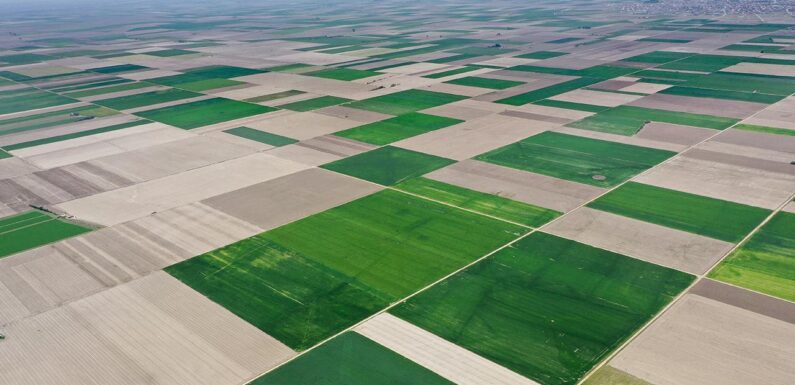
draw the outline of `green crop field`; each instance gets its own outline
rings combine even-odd
[[[596,113],[608,110],[610,107],[571,102],[548,99],[538,100],[540,101],[533,102],[533,104],[552,107],[559,108],[576,110]]]
[[[269,112],[274,111],[274,108],[222,98],[212,98],[163,108],[136,113],[137,116],[185,129],[190,129]]]
[[[90,69],[90,71],[99,73],[108,74],[112,74],[121,73],[140,70],[148,69],[148,67],[132,64],[119,64],[121,65],[116,65]]]
[[[694,277],[677,271],[547,234],[536,232],[410,299],[390,312],[401,318],[544,385],[573,385],[590,369],[617,347],[690,284]]]
[[[88,97],[93,96],[138,89],[155,86],[153,84],[146,82],[134,82],[132,83],[127,83],[98,88],[66,93],[65,95],[69,97],[76,98]]]
[[[499,103],[518,106],[538,101],[594,84],[603,81],[603,79],[586,77],[583,77],[536,90],[530,91],[529,92],[497,100],[496,103]]]
[[[522,234],[525,228],[391,190],[386,190],[238,242],[169,267],[168,272],[211,299],[294,349],[303,350],[376,312],[391,303],[435,281]]]
[[[182,83],[175,84],[174,87],[189,91],[197,92],[216,89],[221,88],[234,86],[244,84],[246,84],[242,82],[228,79],[220,78],[212,78],[208,79],[193,81]]]
[[[421,90],[409,90],[376,97],[350,103],[346,106],[393,115],[399,115],[422,110],[446,104],[465,99],[466,97],[457,95]]]
[[[21,90],[4,91],[0,92],[0,114],[6,114],[31,110],[73,103],[78,102],[76,100],[56,94],[32,88],[19,89]]]
[[[332,96],[323,96],[315,98],[302,100],[290,103],[280,105],[277,107],[284,109],[295,111],[304,112],[318,109],[342,104],[350,101],[350,99],[343,98]]]
[[[369,77],[379,75],[379,73],[364,70],[360,70],[345,68],[329,68],[302,74],[304,75],[337,80],[350,81]]]
[[[635,56],[629,58],[623,59],[623,61],[634,62],[648,63],[655,64],[661,64],[683,59],[694,55],[691,53],[687,53],[668,51],[655,51]]]
[[[718,72],[717,72],[688,81],[686,85],[690,87],[715,89],[720,90],[757,93],[776,95],[784,97],[789,95],[795,92],[795,77],[785,77]]]
[[[447,81],[445,83],[467,86],[486,88],[498,90],[501,90],[525,84],[521,82],[489,78],[470,76]]]
[[[201,96],[201,94],[178,89],[169,89],[165,90],[149,92],[114,98],[98,100],[93,103],[118,110],[124,110],[173,101]]]
[[[780,128],[764,126],[755,125],[747,124],[738,124],[732,128],[748,131],[779,135],[795,136],[795,130],[789,129]]]
[[[94,105],[85,106],[38,114],[0,120],[0,136],[52,127],[64,124],[73,123],[94,118],[114,115],[119,113],[114,110]]]
[[[534,227],[541,226],[562,214],[556,211],[513,200],[496,195],[484,193],[433,180],[420,177],[405,181],[395,186],[397,189],[462,208],[512,222]]]
[[[335,133],[335,135],[377,145],[385,145],[400,140],[418,135],[453,125],[463,122],[462,120],[419,113],[409,113],[392,118],[356,127],[350,129]]]
[[[644,127],[647,122],[660,122],[714,129],[725,129],[740,121],[736,119],[707,115],[628,106],[618,106],[566,125],[570,127],[629,136],[634,135]]]
[[[311,384],[336,385],[372,385],[376,384],[403,385],[452,385],[454,384],[433,372],[355,332],[346,332],[295,360],[252,382],[251,385],[307,385]]]
[[[629,182],[590,203],[589,207],[653,223],[730,242],[738,242],[769,215],[769,210],[741,204],[644,184]]]
[[[167,50],[149,51],[142,54],[159,57],[170,57],[186,55],[195,54],[199,52],[179,49],[165,49]]]
[[[225,132],[240,137],[277,147],[292,144],[299,141],[290,138],[266,132],[246,127],[238,127],[223,131]]]
[[[533,52],[516,56],[517,58],[536,59],[543,60],[557,57],[569,54],[565,52],[547,51],[537,51]]]
[[[436,79],[445,77],[473,71],[480,68],[469,66],[465,66],[467,67],[463,67],[451,70],[426,75],[422,76],[426,78]]]
[[[588,138],[552,132],[544,132],[478,156],[477,159],[509,167],[582,183],[603,187],[614,186],[676,154],[673,152]]]
[[[689,71],[710,72],[714,72],[739,63],[743,61],[743,57],[739,56],[704,55],[703,55],[695,55],[673,62],[661,65],[659,68],[664,69]]]
[[[26,250],[30,249],[90,231],[90,229],[63,221],[51,215],[38,211],[30,211],[16,215],[0,218],[0,258]]]
[[[268,101],[276,100],[293,96],[294,96],[306,93],[304,91],[294,90],[290,90],[286,91],[278,92],[276,93],[263,95],[247,99],[244,100],[247,102],[256,103],[260,103]]]
[[[791,301],[795,301],[795,213],[779,212],[746,242],[716,267],[708,276],[739,286],[744,287]]]
[[[388,146],[345,158],[323,165],[323,168],[387,186],[396,184],[408,179],[422,175],[455,162],[453,160],[395,147]]]

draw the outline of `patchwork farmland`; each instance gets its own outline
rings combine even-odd
[[[12,4],[0,14],[0,384],[307,385],[448,384],[471,385],[775,385],[795,383],[795,51],[795,3],[788,1],[609,2],[604,0],[380,2],[110,2]]]

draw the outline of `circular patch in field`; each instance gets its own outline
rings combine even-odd
[[[602,181],[606,180],[606,176],[597,174],[592,176],[592,179],[600,181]]]

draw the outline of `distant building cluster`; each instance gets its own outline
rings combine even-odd
[[[760,14],[775,14],[786,13],[795,17],[795,0],[646,0],[642,1],[621,2],[611,5],[621,12],[638,15],[647,14],[651,15],[672,14],[684,14],[698,16],[749,15]]]

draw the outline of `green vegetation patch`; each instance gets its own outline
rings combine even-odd
[[[708,276],[713,278],[791,301],[795,301],[795,213],[783,212],[778,213],[746,242],[716,267]]]
[[[377,145],[385,145],[400,140],[453,125],[463,122],[462,120],[419,113],[410,113],[400,116],[356,127],[350,129],[335,133],[335,135]]]
[[[63,239],[78,235],[90,231],[90,229],[64,221],[52,215],[39,211],[30,211],[0,219],[0,258],[26,250],[34,248]]]
[[[505,367],[545,385],[573,385],[587,372],[648,321],[692,282],[694,276],[551,235],[536,232],[421,293],[390,311],[395,315]]]
[[[759,75],[719,72],[710,74],[690,80],[685,85],[691,87],[744,92],[759,93],[775,95],[786,97],[795,92],[795,77],[785,77],[765,75]]]
[[[571,102],[548,99],[544,99],[533,103],[533,104],[551,107],[567,109],[597,113],[610,109],[610,107]]]
[[[6,114],[44,108],[78,102],[76,100],[53,93],[32,88],[26,88],[18,90],[0,92],[0,114]]]
[[[378,384],[401,385],[454,385],[450,381],[385,347],[355,332],[346,332],[298,358],[252,382],[251,385],[307,385],[311,384],[336,385],[367,385]]]
[[[90,69],[90,71],[105,74],[114,74],[127,72],[148,69],[150,68],[144,66],[132,64],[121,64],[119,65],[109,66],[105,67],[95,68]]]
[[[144,111],[136,113],[137,116],[185,129],[190,129],[255,115],[267,113],[275,110],[274,108],[222,98],[213,98],[157,109]]]
[[[165,49],[167,50],[162,50],[147,52],[144,53],[144,55],[147,55],[159,57],[170,57],[186,55],[195,54],[199,52],[179,49]]]
[[[350,99],[332,96],[322,96],[317,98],[307,99],[285,104],[277,106],[280,108],[296,111],[304,112],[337,105],[345,103],[350,101]]]
[[[739,121],[737,119],[698,114],[628,106],[619,106],[599,113],[566,125],[570,127],[629,136],[636,134],[649,122],[660,122],[721,130],[730,127]]]
[[[604,81],[602,80],[604,79],[585,77],[563,82],[558,84],[521,94],[497,100],[496,103],[518,106],[538,101],[571,91],[594,84]]]
[[[668,51],[655,51],[653,52],[647,53],[623,59],[623,61],[632,62],[650,63],[655,64],[660,64],[683,59],[695,55],[691,53],[674,52]]]
[[[425,75],[423,77],[432,79],[436,79],[459,74],[474,71],[480,68],[469,66],[463,67],[451,70]]]
[[[583,385],[654,385],[621,370],[605,365],[599,369],[584,382]]]
[[[578,37],[566,37],[568,38],[563,38],[544,42],[544,43],[549,44],[563,44],[572,42],[580,40],[582,40],[582,38]]]
[[[758,132],[770,134],[780,135],[795,136],[795,130],[789,129],[780,128],[764,126],[755,125],[747,124],[736,124],[733,128],[739,129],[747,131]]]
[[[96,88],[80,91],[66,93],[65,95],[69,97],[76,98],[87,97],[131,90],[144,88],[153,86],[153,84],[146,82],[135,82],[133,83],[127,83],[118,85],[114,85],[106,87]]]
[[[525,84],[523,82],[488,78],[482,77],[470,76],[447,81],[445,83],[467,86],[477,87],[501,90]]]
[[[52,59],[52,57],[38,54],[24,53],[26,54],[19,54],[0,56],[0,62],[5,63],[9,65],[18,65],[35,63],[45,61]]]
[[[557,57],[569,54],[565,52],[549,51],[537,51],[533,52],[524,54],[516,56],[517,58],[536,59],[543,60]]]
[[[223,131],[225,132],[240,137],[277,147],[288,145],[299,141],[290,138],[246,127],[238,127]]]
[[[588,206],[597,209],[632,218],[729,242],[738,242],[769,215],[769,210],[689,193],[633,182],[629,182],[593,201]]]
[[[268,101],[276,100],[306,93],[306,92],[298,90],[287,90],[289,91],[284,91],[271,94],[263,95],[247,99],[245,99],[246,102],[255,103],[260,103]]]
[[[100,107],[93,105],[88,105],[74,108],[31,115],[0,120],[0,136],[27,131],[50,127],[92,119],[98,117],[108,116],[118,114],[118,112],[104,107]]]
[[[750,92],[722,90],[690,87],[682,86],[674,86],[663,90],[657,93],[664,94],[695,97],[711,98],[742,101],[767,104],[775,103],[784,98],[784,96]]]
[[[461,60],[464,60],[482,56],[483,55],[471,54],[457,54],[459,55],[454,55],[436,59],[429,60],[428,62],[438,64],[443,64]]]
[[[303,350],[373,314],[394,302],[462,267],[527,231],[521,227],[391,190],[385,190],[190,259],[164,269],[169,273],[252,324],[296,350]]]
[[[395,186],[397,189],[462,208],[512,222],[534,227],[541,226],[562,214],[556,211],[505,198],[497,195],[489,194],[425,178],[420,177],[407,180]]]
[[[400,115],[430,108],[465,99],[468,97],[444,93],[413,89],[390,94],[353,102],[347,105],[350,107],[394,115]]]
[[[410,178],[416,177],[456,162],[452,160],[423,153],[390,146],[386,146],[329,163],[322,166],[323,168],[384,185],[394,185]]]
[[[673,156],[674,152],[582,137],[548,131],[530,137],[523,140],[497,149],[478,156],[477,159],[505,166],[568,180],[603,187],[614,186],[651,167]]]
[[[118,110],[123,110],[135,108],[184,99],[192,98],[201,96],[201,94],[178,89],[169,89],[165,90],[156,91],[95,101],[94,103]]]
[[[4,150],[11,151],[40,145],[68,140],[97,134],[107,132],[123,129],[149,123],[149,120],[139,120],[131,122],[125,123],[93,129],[67,134],[55,136],[4,146],[3,147]]]
[[[379,73],[365,70],[361,70],[346,68],[329,68],[316,71],[305,73],[303,75],[311,76],[330,79],[349,81],[379,75]]]
[[[189,91],[199,92],[209,90],[245,84],[244,82],[221,78],[212,78],[208,79],[175,84],[174,87]]]

